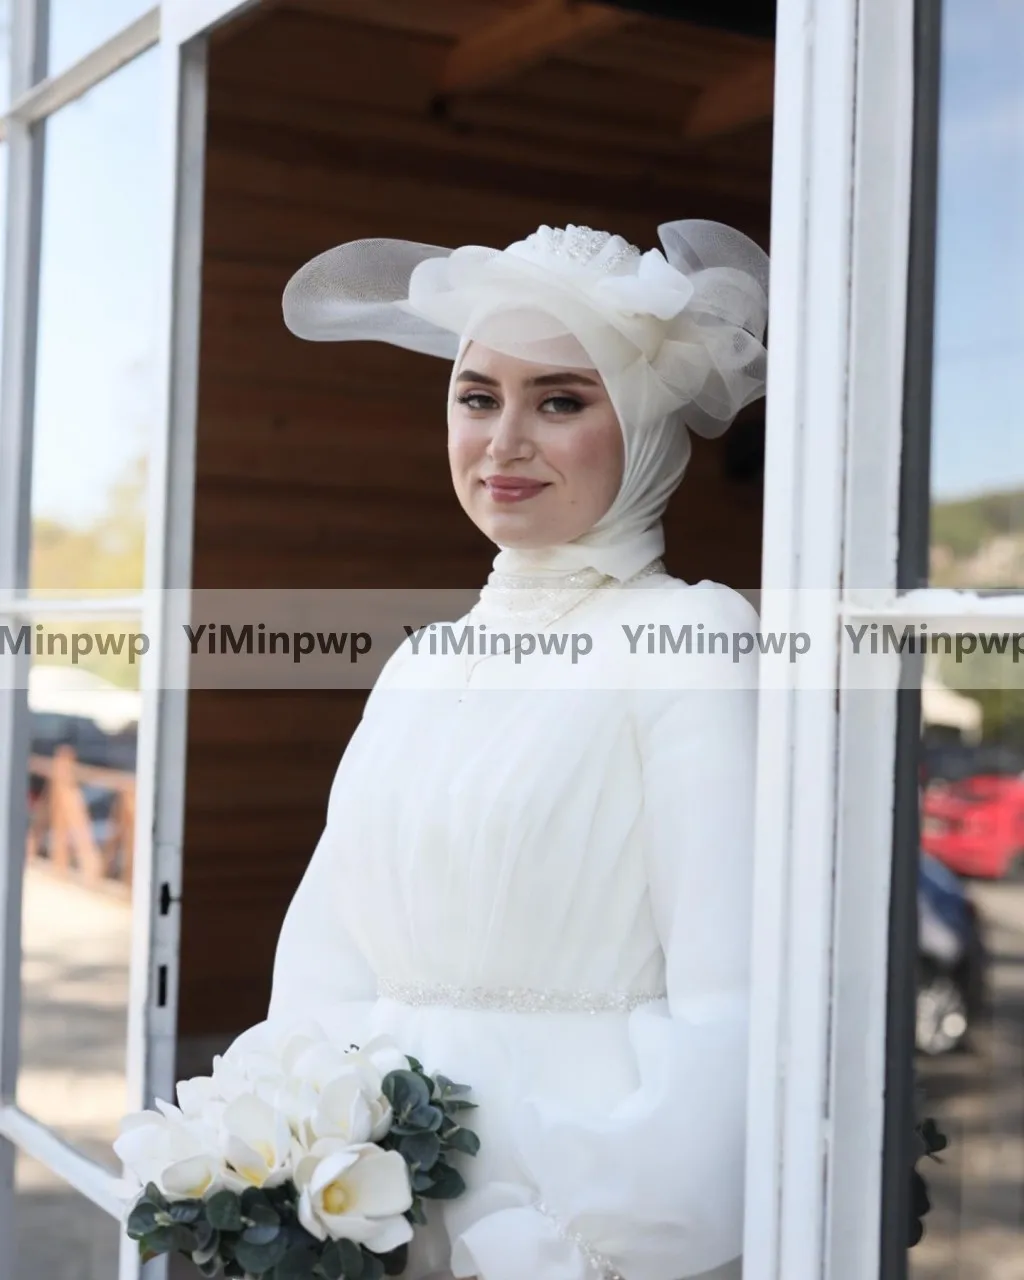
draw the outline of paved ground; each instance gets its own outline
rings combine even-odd
[[[19,1104],[92,1157],[117,1167],[109,1147],[125,1108],[126,1007],[130,948],[130,911],[126,901],[55,879],[41,870],[27,874],[23,914],[24,982],[22,1029],[23,1065],[19,1081]],[[17,1167],[17,1280],[115,1280],[120,1226],[32,1160],[21,1155]]]
[[[1024,1280],[1024,886],[1013,884],[976,884],[971,891],[986,921],[991,960],[991,1019],[974,1052],[921,1063],[921,1075],[928,1100],[927,1113],[936,1115],[952,1143],[941,1164],[923,1164],[935,1207],[926,1220],[926,1237],[911,1254],[911,1280]]]

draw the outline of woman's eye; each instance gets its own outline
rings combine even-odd
[[[494,397],[482,392],[468,392],[460,394],[457,398],[458,403],[465,406],[471,410],[479,411],[493,408],[496,404]]]
[[[543,403],[543,407],[547,408],[549,412],[556,414],[569,414],[577,412],[584,407],[582,401],[572,396],[550,396]]]

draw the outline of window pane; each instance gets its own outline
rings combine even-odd
[[[9,102],[10,96],[10,63],[11,49],[10,45],[12,0],[0,0],[0,110],[5,109]]]
[[[158,236],[158,54],[153,49],[47,121],[42,230],[39,331],[33,449],[31,587],[68,594],[84,587],[136,591],[142,584],[145,479],[148,437],[155,420],[154,378],[156,341],[155,270]]]
[[[73,1189],[42,1165],[23,1153],[17,1155],[15,1179],[15,1221],[17,1262],[12,1275],[18,1280],[111,1280],[117,1275],[120,1226],[115,1220]],[[14,1252],[5,1246],[4,1253],[9,1257]]]
[[[911,1280],[1000,1280],[1020,1273],[1024,1254],[1024,688],[957,689],[953,670],[935,671],[923,693],[923,727],[917,1031],[921,1115],[934,1118],[950,1142],[940,1162],[920,1161],[934,1207],[924,1219],[925,1236],[909,1255]],[[970,673],[988,684],[1013,684],[1012,672],[991,670]]]
[[[62,71],[111,37],[153,7],[153,0],[91,0],[88,4],[81,0],[49,0],[49,35],[48,66],[50,75]]]
[[[1019,320],[1024,287],[1024,6],[1017,0],[944,0],[941,109],[939,140],[939,192],[931,490],[932,494],[931,576],[936,585],[1024,587],[1024,445],[1021,433],[1021,407],[1024,402],[1024,331]]]
[[[118,1168],[110,1147],[126,1108],[127,1007],[132,925],[131,903],[136,749],[139,708],[137,664],[122,659],[87,657],[74,666],[55,657],[75,635],[110,634],[114,645],[134,624],[106,623],[48,625],[44,631],[44,656],[33,658],[29,679],[31,741],[27,775],[29,818],[22,914],[22,1043],[17,1095],[19,1105],[97,1161]]]

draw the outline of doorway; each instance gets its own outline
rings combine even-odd
[[[438,244],[506,245],[542,224],[580,223],[618,232],[645,249],[655,244],[658,223],[689,216],[727,221],[768,248],[771,159],[772,43],[743,13],[711,23],[705,6],[576,7],[559,25],[552,4],[518,0],[276,0],[246,11],[210,36],[193,571],[194,588],[476,587],[485,577],[494,551],[462,515],[450,491],[442,432],[447,369],[441,362],[378,344],[312,344],[294,340],[281,323],[280,293],[294,270],[313,255],[347,239],[388,235]],[[179,1076],[207,1069],[211,1053],[265,1014],[277,929],[322,828],[332,774],[363,709],[362,691],[191,691],[189,700],[178,1032]],[[757,590],[761,555],[763,406],[752,406],[721,441],[695,440],[691,466],[666,520],[667,567],[688,581],[711,578],[747,592]],[[639,8],[688,11],[690,20],[639,12]]]

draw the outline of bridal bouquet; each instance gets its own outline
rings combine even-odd
[[[157,1109],[128,1116],[113,1147],[139,1186],[126,1221],[129,1237],[138,1241],[143,1259],[174,1252],[189,1256],[201,1275],[270,1280],[375,1280],[402,1273],[415,1225],[425,1223],[424,1200],[458,1198],[466,1186],[450,1159],[458,1154],[476,1155],[480,1140],[459,1121],[474,1104],[467,1099],[468,1088],[439,1075],[432,1077],[385,1036],[341,1052],[318,1029],[291,1035],[273,1051],[244,1051],[215,1060],[212,1075],[179,1082],[176,1107],[158,1100]]]

